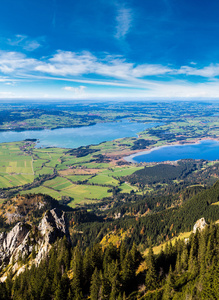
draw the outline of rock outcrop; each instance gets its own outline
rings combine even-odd
[[[0,268],[2,269],[8,265],[13,272],[17,272],[18,275],[21,272],[29,265],[29,266],[33,264],[38,265],[41,261],[48,253],[51,248],[53,243],[59,238],[66,236],[70,243],[70,238],[64,212],[55,208],[51,210],[46,211],[41,221],[38,226],[32,226],[22,222],[17,223],[9,233],[0,233]],[[2,281],[6,279],[5,273],[0,279]],[[19,263],[23,260],[23,264]],[[28,261],[28,264],[25,262]]]
[[[27,237],[29,233],[30,227],[25,224],[26,223],[20,222],[7,234],[3,232],[3,233],[0,234],[0,264],[7,263],[9,262],[11,256],[15,254],[16,250],[21,246],[23,242]]]
[[[204,218],[202,218],[198,220],[195,224],[193,228],[193,229],[194,234],[197,230],[202,231],[207,225],[207,224]]]
[[[35,260],[35,264],[39,264],[43,257],[47,254],[50,249],[52,244],[59,238],[66,236],[70,242],[70,238],[64,212],[57,209],[53,209],[51,210],[46,212],[43,218],[38,227],[39,232],[42,238],[42,240],[37,246],[37,250],[36,248],[37,254]]]

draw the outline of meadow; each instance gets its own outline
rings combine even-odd
[[[56,148],[35,148],[35,142],[22,141],[24,142],[17,142],[0,144],[0,155],[1,159],[0,168],[0,188],[11,189],[16,193],[16,187],[27,185],[31,188],[18,192],[22,194],[33,193],[40,193],[47,194],[60,201],[64,197],[69,197],[73,199],[69,205],[73,207],[77,205],[82,205],[96,202],[106,197],[111,197],[113,192],[109,189],[120,185],[121,192],[129,192],[135,188],[126,183],[120,183],[119,178],[125,175],[131,174],[142,167],[124,166],[116,166],[111,162],[96,163],[94,155],[87,155],[83,157],[78,157],[70,155],[66,149]],[[45,179],[38,187],[32,187],[34,182],[43,176],[52,175],[52,173],[54,178],[47,180]],[[98,148],[96,145],[92,147]]]
[[[32,182],[34,178],[33,160],[31,156],[20,150],[20,143],[10,143],[8,144],[0,144],[0,188],[4,188],[13,187],[26,184]]]

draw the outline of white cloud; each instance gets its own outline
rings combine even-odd
[[[51,58],[48,61],[40,63],[35,69],[35,70],[56,75],[60,75],[64,76],[71,75],[78,75],[85,74],[93,72],[93,67],[96,63],[97,62],[97,58],[90,53],[88,52],[76,53],[68,51],[57,51],[57,53]]]
[[[138,97],[149,97],[153,98],[160,97],[167,98],[182,97],[186,98],[193,97],[201,97],[218,98],[219,92],[219,81],[217,77],[219,74],[219,64],[211,64],[199,69],[197,65],[182,66],[176,70],[172,67],[159,64],[135,64],[126,60],[121,56],[106,55],[101,57],[98,57],[89,52],[73,52],[60,50],[50,57],[44,57],[40,59],[31,58],[24,54],[17,52],[12,52],[0,51],[0,82],[3,86],[17,84],[13,87],[13,91],[18,88],[21,81],[28,80],[33,82],[37,80],[51,80],[65,81],[65,87],[60,91],[68,98],[74,97],[89,98],[91,94],[87,92],[85,85],[90,84],[90,85],[114,87],[114,89],[105,87],[106,94],[108,93],[109,97],[118,95],[123,96],[132,95]],[[193,83],[189,82],[190,76],[198,76],[206,78],[206,83]],[[11,93],[2,89],[1,97],[12,97]],[[175,79],[181,76],[182,74],[187,76],[188,80],[180,81]],[[70,82],[78,83],[79,87],[71,86]],[[153,75],[154,80],[146,78]],[[162,78],[166,79],[167,75],[169,80],[164,82]],[[33,94],[38,96],[37,89]],[[160,80],[155,80],[157,75]]]
[[[219,64],[212,64],[210,65],[205,67],[201,69],[196,68],[188,66],[183,66],[178,70],[177,71],[178,75],[179,74],[193,75],[200,76],[208,78],[212,78],[218,76],[219,76]]]
[[[98,58],[89,52],[80,52],[80,53],[58,50],[52,57],[48,58],[36,59],[27,57],[25,54],[18,52],[14,52],[0,51],[0,72],[8,75],[12,74],[16,76],[20,75],[27,76],[44,74],[44,75],[48,74],[54,76],[62,76],[67,79],[79,80],[79,82],[87,81],[87,83],[100,82],[100,84],[117,85],[136,84],[137,82],[141,83],[141,80],[148,76],[160,76],[164,75],[173,76],[183,74],[189,76],[195,76],[193,75],[209,78],[213,78],[219,76],[219,64],[213,64],[200,68],[189,66],[183,66],[178,69],[173,68],[159,64],[142,64],[136,65],[131,62],[127,62],[123,57],[119,56],[106,55]],[[93,80],[87,78],[78,78],[82,76],[88,76],[92,74],[100,76],[106,80],[97,79]],[[107,83],[106,77],[110,78]],[[120,80],[115,82],[115,79]]]
[[[67,91],[73,92],[74,93],[78,95],[80,95],[84,93],[84,90],[87,88],[84,86],[75,87],[69,86],[65,86],[63,89]]]
[[[133,77],[141,78],[145,76],[162,75],[173,72],[171,71],[173,70],[165,66],[159,65],[161,64],[154,65],[156,64],[145,64],[138,66],[132,70],[132,73]]]
[[[17,52],[10,52],[0,51],[0,72],[5,73],[3,74],[13,73],[18,70],[23,71],[32,70],[35,66],[37,64],[37,60],[31,58],[27,58],[24,54]]]
[[[126,8],[120,8],[119,7],[118,12],[116,19],[117,23],[116,29],[116,33],[115,36],[117,39],[124,38],[128,32],[131,26],[132,18],[132,13],[130,9]]]
[[[72,52],[62,51],[58,51],[54,56],[47,61],[39,63],[34,70],[53,75],[60,76],[77,76],[86,74],[96,74],[101,76],[114,78],[126,80],[130,80],[136,78],[141,78],[145,76],[162,75],[171,72],[171,69],[167,67],[158,64],[158,65],[147,64],[139,65],[135,67],[133,63],[126,62],[125,59],[117,56],[112,56],[108,55],[103,58],[99,58],[99,59],[89,52],[76,53]]]

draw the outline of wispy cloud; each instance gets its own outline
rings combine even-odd
[[[132,13],[131,9],[122,7],[124,8],[119,8],[117,14],[116,21],[117,23],[116,28],[116,32],[115,36],[117,39],[124,38],[128,32],[131,26],[132,21],[133,17],[132,18]]]
[[[179,74],[194,75],[209,78],[211,78],[219,76],[219,64],[211,64],[208,66],[206,66],[202,68],[196,68],[188,66],[182,66],[179,70],[175,71]]]
[[[20,47],[27,51],[33,51],[41,47],[41,43],[43,40],[42,36],[36,39],[32,39],[25,35],[19,34],[18,34],[13,37],[13,38],[8,39],[8,44],[12,45],[10,46],[15,46]]]
[[[31,80],[53,80],[71,82],[80,83],[92,85],[105,86],[124,87],[136,87],[136,84],[133,84],[129,82],[123,82],[116,80],[107,80],[101,79],[103,80],[98,79],[94,80],[95,79],[85,79],[81,78],[81,79],[72,78],[64,77],[60,77],[37,75],[26,75],[26,77],[23,73],[22,78],[28,78]]]
[[[140,77],[150,76],[154,76],[167,74],[172,72],[172,69],[166,66],[163,66],[159,64],[142,64],[144,65],[140,65],[134,68],[133,67],[132,73],[133,77],[142,78]]]
[[[34,40],[33,41],[29,41],[22,47],[26,50],[29,51],[33,51],[39,48],[40,46],[41,48],[41,45],[38,41]]]
[[[18,34],[16,35],[12,38],[8,38],[8,44],[12,45],[13,46],[18,46],[22,44],[25,39],[27,39],[27,36],[26,35],[22,35]]]

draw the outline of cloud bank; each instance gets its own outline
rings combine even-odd
[[[63,82],[64,86],[59,87],[65,93],[69,92],[69,98],[73,95],[80,97],[98,96],[98,89],[100,95],[116,97],[124,96],[137,97],[149,97],[154,98],[158,97],[169,98],[167,97],[176,98],[203,97],[218,98],[219,92],[219,63],[211,64],[200,68],[194,64],[177,68],[169,65],[153,64],[138,64],[126,60],[123,56],[104,54],[97,56],[88,51],[76,52],[58,50],[51,56],[38,59],[30,57],[20,52],[0,51],[0,83],[13,86],[11,83],[16,82],[16,86],[30,79],[33,83],[37,81],[55,81]],[[9,97],[15,95],[10,91],[2,90],[0,96]],[[79,86],[71,86],[66,82],[79,83],[84,84]],[[103,91],[102,86],[111,87],[110,90]],[[194,79],[198,77],[203,79],[201,82]],[[96,92],[93,91],[96,86]]]

